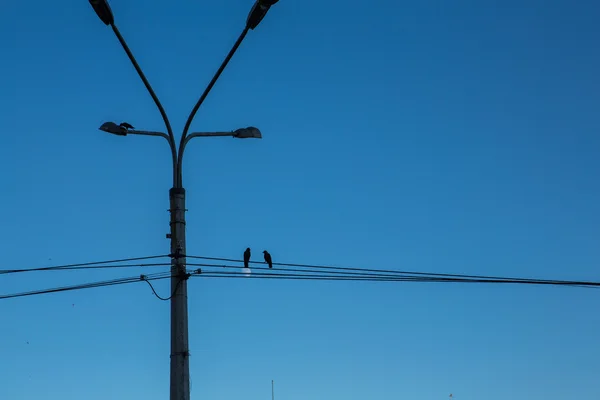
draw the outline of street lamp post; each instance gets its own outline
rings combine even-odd
[[[236,138],[262,138],[261,132],[255,127],[242,128],[231,132],[198,132],[187,135],[194,116],[249,31],[255,29],[269,10],[279,0],[257,0],[249,13],[244,29],[193,108],[187,120],[180,139],[179,148],[176,147],[174,134],[166,112],[114,22],[114,16],[107,0],[88,0],[102,22],[111,27],[161,114],[167,133],[151,131],[135,130],[131,125],[124,123],[105,122],[99,129],[109,133],[121,136],[132,134],[163,137],[168,141],[171,153],[173,173],[173,185],[169,192],[170,204],[170,233],[166,235],[171,241],[171,327],[170,382],[170,400],[190,400],[189,370],[188,321],[187,282],[189,275],[186,268],[185,193],[182,180],[182,163],[185,147],[190,140],[196,137],[229,136]]]

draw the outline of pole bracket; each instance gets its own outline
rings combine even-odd
[[[189,350],[184,350],[186,351],[172,353],[170,356],[171,358],[175,356],[184,356],[182,357],[186,358],[190,356],[190,354]]]
[[[185,280],[187,281],[190,277],[193,274],[181,271],[178,275],[181,281]]]

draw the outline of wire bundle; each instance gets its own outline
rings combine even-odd
[[[594,288],[600,287],[600,282],[538,279],[506,277],[474,275],[434,273],[380,269],[375,269],[284,263],[274,263],[272,265],[285,268],[252,267],[251,271],[258,270],[262,272],[246,272],[241,266],[224,264],[204,263],[188,263],[187,266],[195,266],[204,267],[201,273],[194,276],[202,278],[233,278],[266,279],[315,280],[338,281],[402,282],[475,283],[516,284],[572,286]],[[188,258],[231,263],[243,263],[243,260],[196,256],[187,256]],[[251,264],[267,264],[263,262],[254,262]],[[230,271],[235,268],[239,271]]]
[[[180,279],[186,279],[191,276],[198,278],[303,280],[334,281],[450,283],[482,283],[568,286],[592,288],[600,288],[600,282],[538,279],[490,276],[436,273],[393,270],[283,263],[272,263],[276,268],[268,268],[264,266],[254,266],[249,270],[243,267],[243,260],[187,255],[187,259],[208,261],[203,263],[187,262],[186,267],[200,267]],[[94,262],[25,269],[12,269],[0,270],[0,275],[32,272],[86,270],[92,269],[170,267],[172,262],[142,263],[132,263],[138,261],[170,257],[170,255],[151,256]],[[172,274],[170,270],[155,273],[95,282],[1,295],[0,300],[12,298],[59,292],[120,285],[144,281],[149,284],[154,295],[161,300],[168,300],[176,293],[171,293],[170,297],[160,297],[152,285],[151,281],[171,278]],[[252,262],[251,264],[265,265],[265,262]],[[222,264],[214,263],[219,260]]]
[[[140,267],[170,266],[170,263],[149,263],[127,264],[115,264],[117,263],[137,261],[169,257],[166,255],[158,255],[156,256],[149,256],[103,261],[82,263],[45,267],[22,269],[10,269],[0,270],[0,275],[9,274],[32,272],[49,271],[70,270],[95,269],[125,268]]]
[[[50,271],[68,271],[79,270],[102,269],[124,268],[157,267],[163,267],[171,265],[170,261],[161,263],[131,263],[137,261],[155,259],[168,257],[168,255],[159,255],[155,256],[150,256],[92,262],[25,269],[8,269],[0,270],[0,275]],[[36,290],[24,292],[0,295],[0,300],[12,298],[60,292],[119,285],[143,281],[147,281],[151,285],[149,281],[171,278],[170,270],[163,272],[155,273],[147,275],[121,278],[67,286]]]

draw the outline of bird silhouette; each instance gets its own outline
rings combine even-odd
[[[272,258],[268,251],[264,250],[266,251],[263,251],[264,257],[265,262],[269,265],[269,268],[272,268]]]
[[[130,129],[134,129],[134,127],[130,124],[126,122],[122,122],[119,126],[121,127],[129,130]]]
[[[245,250],[244,255],[244,266],[245,268],[249,268],[249,262],[251,255],[251,250],[249,247]]]

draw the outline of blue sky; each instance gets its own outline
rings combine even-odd
[[[315,5],[289,0],[280,0],[256,31],[250,33],[191,125],[194,131],[228,130],[253,125],[263,130],[263,140],[200,139],[190,143],[184,163],[184,184],[187,190],[188,254],[236,258],[250,245],[256,259],[267,248],[275,261],[438,272],[600,280],[599,152],[600,56],[598,49],[600,6],[593,1],[452,1],[395,2],[322,1]],[[271,378],[275,380],[277,399],[446,399],[451,392],[458,399],[598,398],[600,367],[598,292],[590,289],[465,285],[194,279],[189,286],[192,398],[269,399]],[[2,137],[0,156],[2,270],[168,253],[168,190],[172,182],[168,148],[163,140],[147,137],[116,137],[97,130],[104,120],[127,121],[139,129],[164,130],[160,116],[111,30],[98,20],[87,0],[37,1],[5,3],[0,31],[0,97]],[[156,299],[146,285],[138,284],[6,300],[0,302],[1,399],[165,399],[169,389],[169,305]],[[178,2],[111,0],[116,22],[167,110],[176,131],[180,133],[189,111],[242,29],[252,0]],[[0,278],[0,294],[137,275],[142,269],[16,274]],[[156,287],[163,296],[170,290],[163,280]]]

